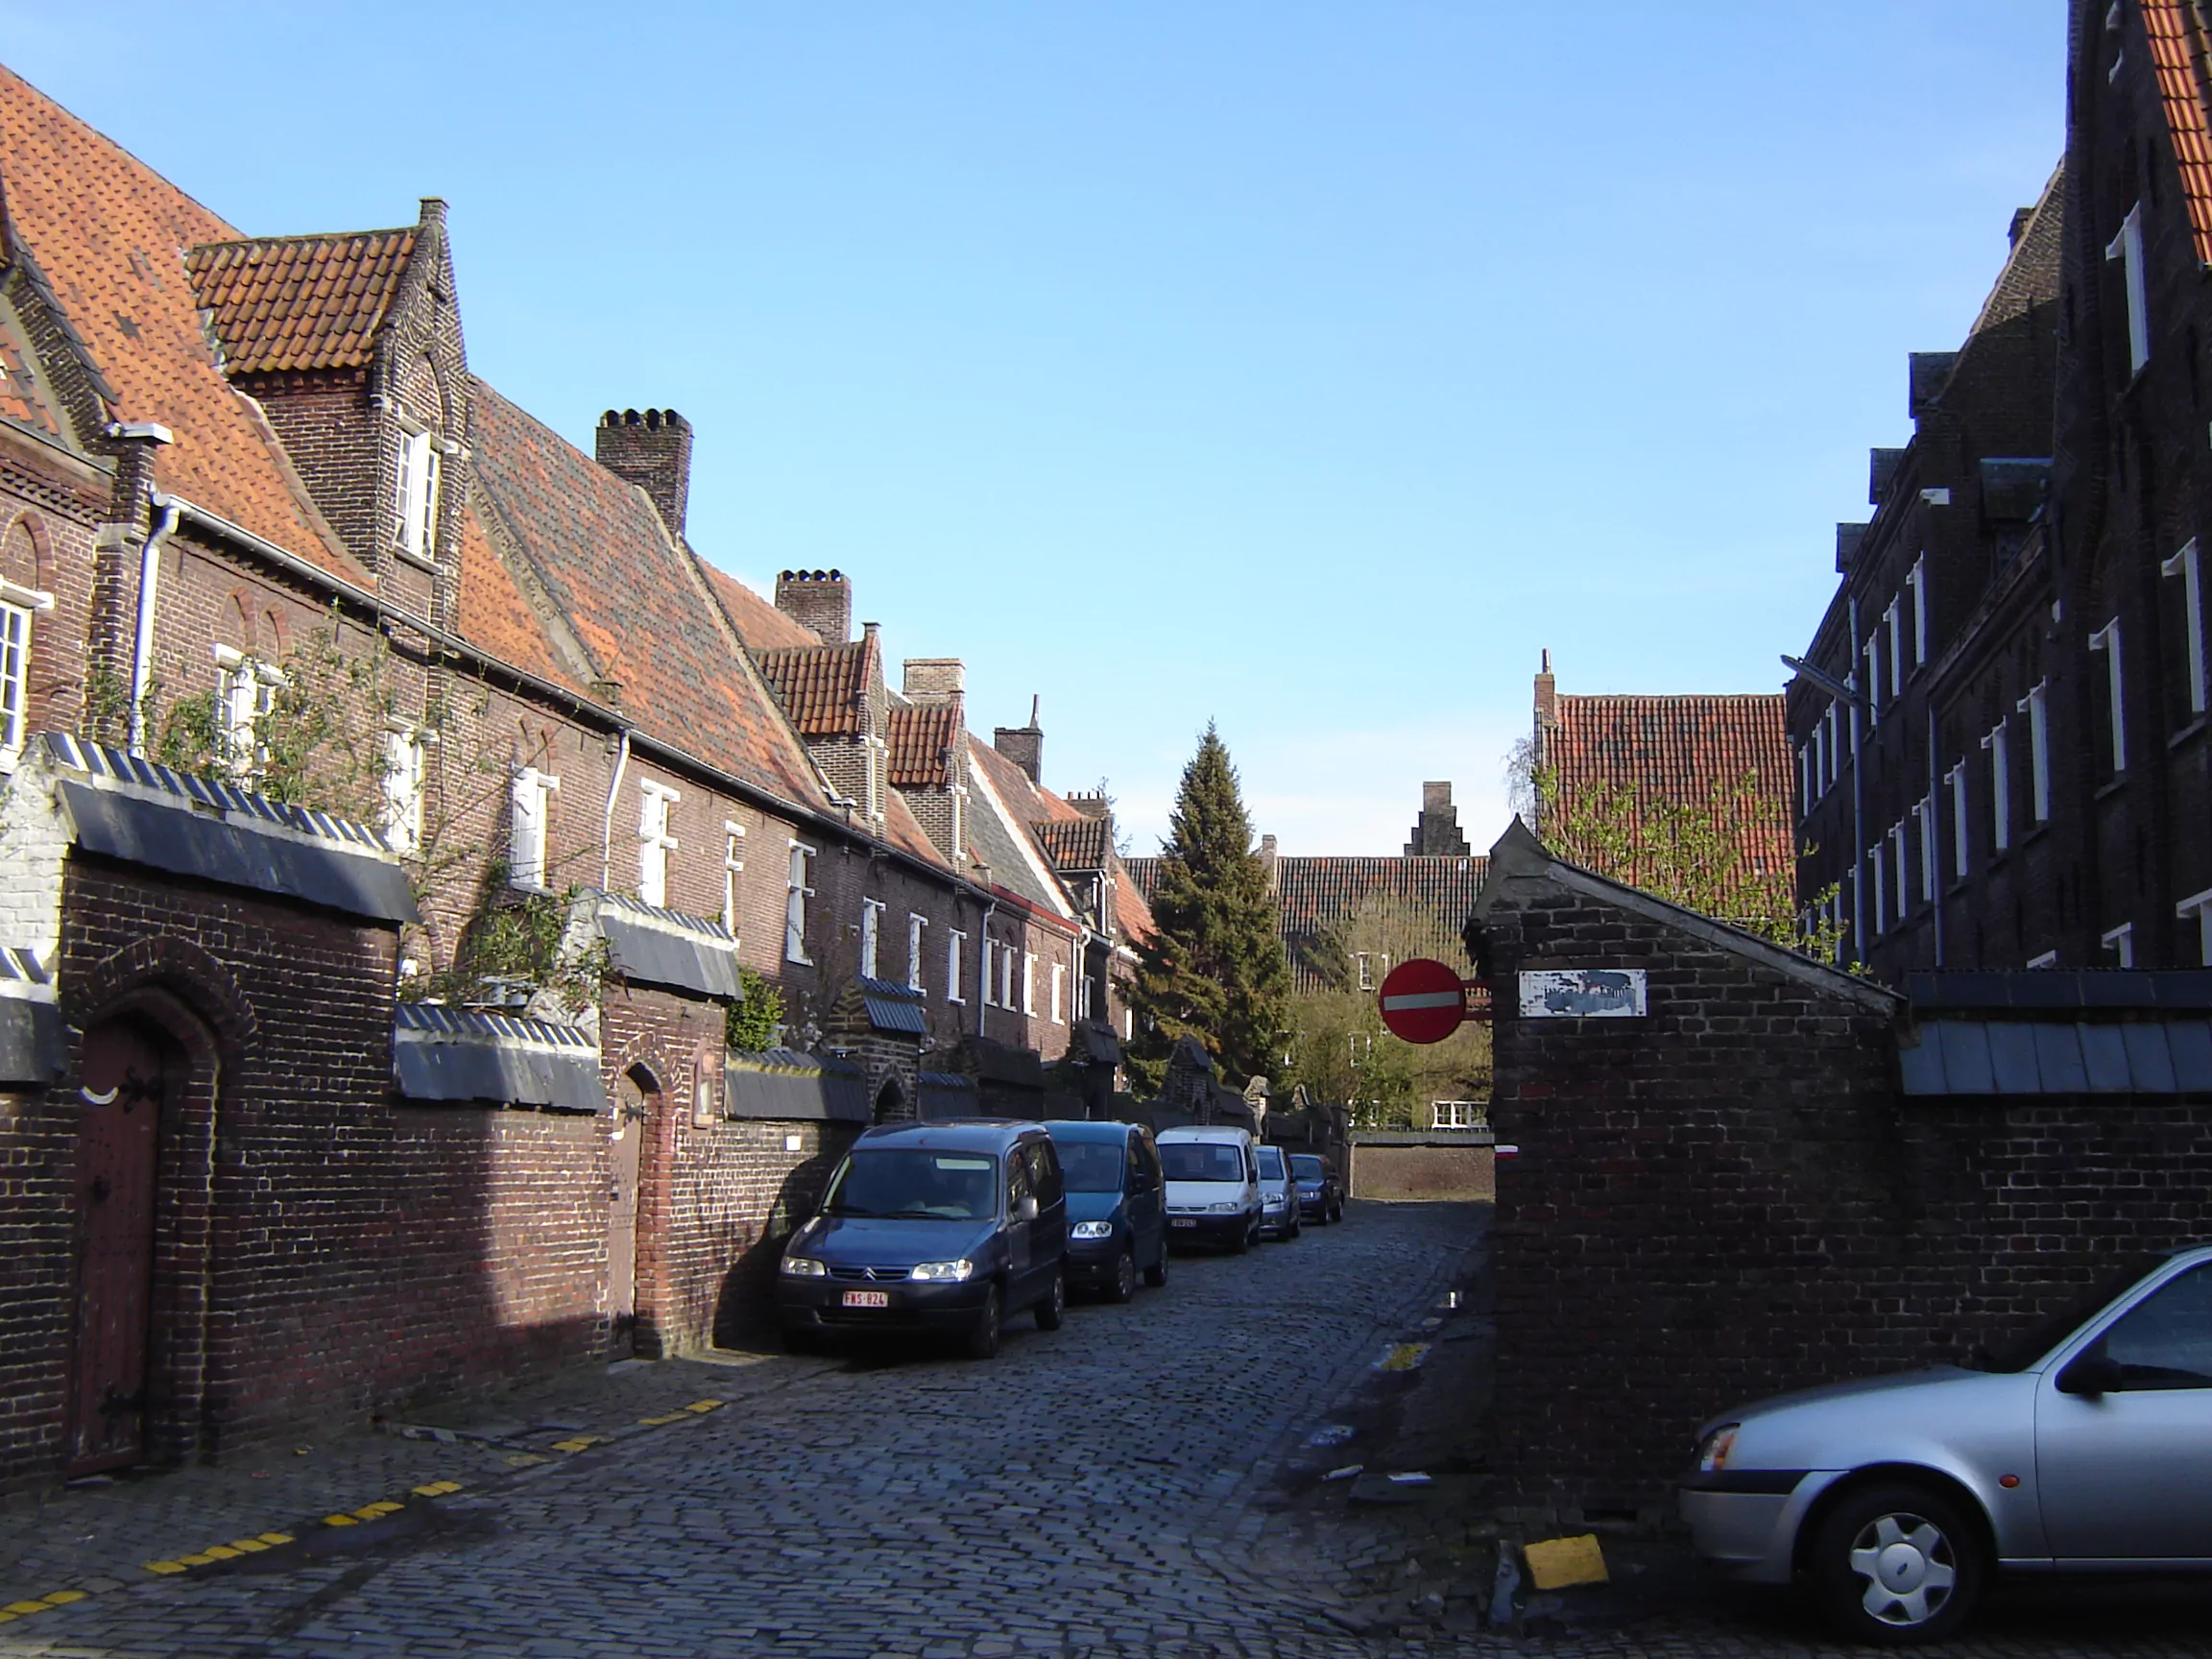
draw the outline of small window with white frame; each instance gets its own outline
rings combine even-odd
[[[723,895],[722,921],[734,941],[740,934],[741,878],[744,868],[742,854],[746,832],[744,827],[733,820],[725,820],[725,856],[723,862]]]
[[[2125,690],[2121,621],[2117,616],[2088,637],[2089,650],[2104,654],[2106,673],[2102,677],[2101,699],[2109,748],[2106,757],[2109,772],[2117,775],[2126,771],[2128,763]]]
[[[2040,824],[2050,820],[2052,794],[2047,682],[2038,682],[2016,706],[2018,711],[2027,715],[2029,726],[2031,805],[2033,822]]]
[[[926,916],[910,912],[907,918],[907,964],[905,981],[908,989],[918,993],[923,990],[923,968],[924,935],[927,924]]]
[[[809,904],[814,893],[812,867],[817,850],[793,840],[789,846],[784,959],[803,966],[812,964],[805,947]]]
[[[2212,699],[2212,684],[2208,684],[2207,643],[2199,541],[2192,539],[2171,558],[2160,563],[2163,577],[2180,582],[2178,619],[2181,636],[2181,656],[2187,714],[2193,718],[2203,717]]]
[[[1034,973],[1037,959],[1034,953],[1023,952],[1020,1010],[1026,1016],[1033,1016],[1035,1012],[1034,999]]]
[[[1993,852],[2001,854],[2008,850],[2010,842],[2010,795],[2009,757],[2006,721],[2001,719],[1981,741],[1990,757],[1991,818],[1991,844]]]
[[[396,724],[387,730],[382,784],[385,832],[394,850],[406,855],[420,851],[422,844],[427,744],[435,735],[409,725]]]
[[[2115,966],[2122,969],[2131,969],[2135,966],[2132,923],[2125,923],[2101,934],[2101,943],[2104,950],[2113,954]]]
[[[267,757],[260,721],[273,709],[276,689],[287,682],[281,670],[229,646],[214,646],[219,684],[217,700],[219,761],[224,771],[237,782],[250,784],[257,780]]]
[[[949,1003],[964,1004],[964,949],[968,936],[965,931],[950,928],[948,932],[946,998]]]
[[[1964,881],[1970,873],[1970,837],[1968,826],[1968,806],[1969,795],[1966,766],[1961,762],[1945,775],[1950,789],[1954,864],[1952,876],[1955,881]]]
[[[1927,587],[1926,556],[1924,552],[1917,557],[1907,578],[1912,608],[1913,660],[1915,667],[1924,665],[1928,658],[1929,625]]]
[[[879,978],[878,962],[882,918],[886,908],[884,902],[864,898],[860,930],[859,974],[866,978]]]
[[[2105,258],[2121,263],[2131,375],[2143,370],[2149,358],[2147,278],[2141,207],[2139,203],[2128,210],[2118,232],[2105,249]]]
[[[679,791],[650,779],[640,781],[640,806],[638,826],[638,870],[637,896],[645,904],[666,907],[668,856],[681,846],[671,828],[671,808],[682,799]]]
[[[1048,1005],[1048,1017],[1052,1023],[1061,1024],[1066,1022],[1063,1010],[1063,1003],[1066,965],[1058,962],[1049,964]]]
[[[430,431],[408,424],[402,426],[398,454],[397,545],[409,558],[425,563],[434,562],[443,466],[442,446]]]
[[[18,762],[28,731],[30,666],[34,613],[53,609],[53,595],[0,580],[0,772],[12,772]]]
[[[515,887],[534,891],[543,891],[547,880],[550,798],[559,788],[558,778],[526,766],[517,772],[512,781],[509,880]]]
[[[2176,902],[2176,919],[2184,921],[2195,920],[2198,926],[2200,962],[2206,967],[2212,967],[2212,889],[2207,889]]]
[[[1432,1101],[1433,1127],[1440,1129],[1471,1129],[1484,1127],[1487,1121],[1486,1108],[1479,1101]]]

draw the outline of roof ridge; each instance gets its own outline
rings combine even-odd
[[[234,248],[297,243],[333,241],[369,237],[416,234],[422,228],[419,222],[404,225],[343,231],[301,232],[257,236],[242,236],[195,244],[186,250],[188,254]]]

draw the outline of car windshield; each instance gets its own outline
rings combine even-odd
[[[822,1206],[825,1214],[854,1217],[964,1220],[991,1219],[997,1215],[997,1159],[989,1154],[903,1148],[855,1149],[835,1173]]]
[[[1281,1149],[1272,1146],[1262,1146],[1257,1149],[1257,1158],[1260,1174],[1264,1178],[1272,1180],[1281,1180],[1285,1178],[1285,1167]]]
[[[1297,1180],[1305,1182],[1325,1180],[1326,1168],[1323,1159],[1314,1155],[1291,1155],[1290,1165],[1293,1175]]]
[[[1243,1161],[1238,1148],[1233,1144],[1214,1142],[1164,1142],[1160,1146],[1166,1180],[1181,1182],[1242,1183],[1244,1176]]]
[[[2047,1355],[2076,1330],[2170,1258],[2163,1255],[2142,1254],[2130,1256],[2088,1290],[2061,1305],[2057,1310],[2037,1319],[2011,1336],[1989,1346],[1976,1346],[1964,1362],[1967,1369],[2005,1374],[2023,1372]]]
[[[1124,1158],[1121,1144],[1118,1142],[1072,1141],[1055,1141],[1055,1147],[1063,1169],[1066,1190],[1082,1192],[1118,1191],[1121,1188]]]

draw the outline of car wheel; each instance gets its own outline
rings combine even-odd
[[[1238,1255],[1246,1253],[1253,1245],[1256,1229],[1248,1224],[1244,1229],[1240,1230],[1235,1241],[1230,1247],[1231,1253]]]
[[[1060,1329],[1064,1321],[1067,1303],[1066,1278],[1064,1270],[1056,1270],[1047,1296],[1036,1305],[1034,1311],[1036,1325],[1041,1331],[1051,1332]]]
[[[1114,1278],[1107,1291],[1108,1300],[1118,1304],[1127,1304],[1134,1298],[1137,1279],[1133,1248],[1122,1251],[1116,1260]]]
[[[1296,1240],[1302,1233],[1303,1222],[1302,1217],[1294,1214],[1287,1223],[1287,1229],[1285,1235],[1286,1240]]]
[[[1168,1269],[1168,1246],[1163,1238],[1155,1263],[1145,1268],[1143,1276],[1147,1286],[1156,1288],[1165,1286],[1167,1281]]]
[[[1002,1329],[1002,1305],[998,1287],[994,1285],[988,1287],[985,1301],[967,1341],[966,1350],[969,1358],[981,1360],[993,1358],[998,1352]]]
[[[1937,1640],[1952,1633],[1968,1618],[1980,1597],[1987,1567],[1980,1533],[1960,1503],[1934,1488],[1897,1481],[1870,1486],[1848,1495],[1823,1518],[1814,1543],[1811,1563],[1813,1584],[1832,1621],[1854,1641],[1887,1645],[1902,1645]]]

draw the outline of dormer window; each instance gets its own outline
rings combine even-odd
[[[399,454],[398,488],[398,546],[410,558],[425,563],[434,562],[443,456],[439,443],[429,431],[403,427]]]

